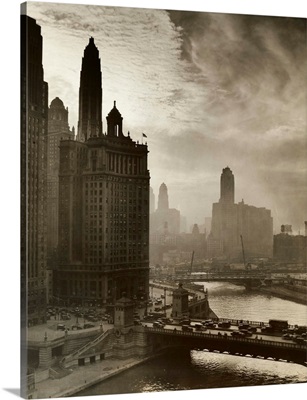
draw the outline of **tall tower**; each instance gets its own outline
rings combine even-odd
[[[43,40],[40,27],[35,20],[23,14],[21,20],[21,146],[21,281],[21,308],[22,322],[22,326],[41,324],[45,322],[46,304],[46,165],[46,139],[48,128],[47,124],[48,110],[48,85],[44,80],[44,74],[42,62],[42,52]]]
[[[224,168],[222,174],[221,173],[220,188],[220,201],[221,203],[234,204],[234,185],[235,187],[234,180],[234,176],[232,172],[229,167],[225,167],[227,168]]]
[[[52,100],[49,108],[48,117],[47,153],[47,252],[48,258],[47,262],[49,266],[53,265],[56,261],[56,254],[58,242],[58,222],[59,176],[59,156],[60,154],[59,149],[60,141],[64,139],[73,140],[74,136],[72,132],[69,128],[68,119],[68,108],[65,108],[62,100],[57,97]]]
[[[115,103],[107,117],[107,134],[102,134],[101,108],[102,94],[99,53],[92,37],[84,52],[80,83],[80,96],[78,134],[77,140],[61,140],[60,147],[59,189],[59,239],[58,264],[53,268],[55,295],[68,303],[86,304],[113,304],[122,297],[124,291],[130,299],[146,300],[149,292],[149,176],[147,158],[148,152],[147,145],[139,144],[123,133],[123,119]]]
[[[82,60],[82,64],[80,76],[79,101],[78,141],[85,141],[91,137],[102,136],[102,86],[101,67],[98,49],[94,43],[94,38],[91,37],[87,46],[84,51],[84,56]]]
[[[169,209],[168,192],[167,186],[164,184],[166,183],[162,183],[159,189],[158,204],[158,210],[160,211],[167,210]]]

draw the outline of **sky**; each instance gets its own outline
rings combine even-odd
[[[19,395],[19,365],[15,362],[20,358],[19,347],[15,344],[20,342],[20,288],[19,279],[20,255],[18,250],[20,239],[20,211],[20,154],[19,137],[20,123],[16,113],[20,108],[20,90],[18,77],[20,73],[19,49],[20,45],[19,22],[19,14],[20,0],[11,0],[5,3],[5,15],[0,26],[1,32],[0,38],[2,55],[9,54],[9,57],[3,57],[0,78],[2,91],[4,95],[0,96],[1,108],[6,118],[2,118],[3,128],[3,144],[0,149],[1,179],[4,195],[1,196],[1,249],[2,259],[5,266],[5,279],[0,280],[1,303],[7,305],[1,308],[3,318],[11,327],[1,331],[2,340],[9,345],[2,347],[3,357],[6,361],[6,374],[0,374],[1,383],[0,387],[1,399],[12,399]],[[297,224],[302,224],[302,219],[307,219],[302,204],[306,204],[306,195],[293,190],[293,196],[277,193],[274,198],[274,190],[270,191],[270,202],[267,198],[258,198],[253,194],[261,189],[261,182],[256,186],[254,180],[252,184],[242,176],[248,164],[243,169],[238,167],[234,158],[212,163],[212,159],[205,159],[211,155],[204,147],[203,172],[208,173],[198,184],[199,195],[196,206],[193,197],[189,199],[191,206],[187,211],[197,209],[206,214],[211,213],[211,202],[219,200],[219,179],[221,168],[228,163],[236,175],[237,202],[242,197],[251,204],[257,204],[272,208],[274,223],[279,230],[275,209],[277,208],[281,221],[298,221]],[[276,1],[258,0],[201,0],[145,0],[75,0],[80,3],[98,3],[124,5],[132,5],[136,7],[163,7],[212,11],[219,12],[307,17],[306,4],[301,0],[280,0]],[[246,389],[251,398],[271,398],[277,395],[281,399],[288,399],[292,397],[303,398],[306,390],[306,384],[300,385],[270,385],[247,388],[237,388],[235,391],[237,400],[246,399]],[[184,202],[174,200],[175,187],[170,179],[158,175],[159,164],[155,164],[155,177],[151,168],[152,182],[157,194],[160,181],[165,180],[171,189],[170,202],[173,207]],[[57,93],[56,82],[52,81],[48,83],[54,97],[60,95],[69,107],[71,113],[77,110],[68,97],[69,91]],[[71,81],[64,71],[70,60],[65,57],[61,67],[62,71],[58,78],[63,75],[66,86],[71,82],[73,91],[77,93],[79,82],[79,75]],[[78,66],[73,65],[78,75],[84,48],[88,39],[82,37],[75,51],[79,54],[75,59]],[[148,137],[150,164],[158,146],[153,147],[153,129],[146,128],[146,132],[152,132]],[[223,399],[232,393],[226,389],[215,389],[214,394],[216,400]],[[169,398],[169,392],[150,393],[150,399]],[[110,92],[110,105],[104,104],[103,116],[105,116],[113,104],[113,96]],[[125,130],[130,123],[130,120],[135,114],[124,114]],[[190,391],[197,400],[203,396],[203,391]],[[116,101],[122,112],[123,102],[123,93],[121,89],[121,96]],[[133,135],[137,138],[142,129],[136,124]],[[176,398],[182,399],[186,398],[186,392],[176,392]],[[294,175],[298,169],[295,164],[287,170]],[[290,187],[300,188],[296,176]],[[44,61],[45,75],[49,74],[50,66]],[[62,35],[57,44],[58,50],[63,42]],[[135,400],[135,393],[124,397]],[[183,54],[179,52],[179,57],[187,57],[188,53]],[[147,394],[139,394],[140,398],[147,398]],[[159,132],[154,133],[155,144]],[[303,165],[303,156],[300,156],[300,165]],[[242,185],[249,182],[248,190]],[[205,130],[201,129],[199,134],[205,134]],[[105,89],[104,100],[106,95],[106,82],[104,82]],[[181,199],[185,198],[185,193],[181,193]],[[129,65],[126,59],[122,65]],[[302,79],[301,91],[305,85]],[[307,184],[300,184],[302,189]],[[186,35],[183,40],[188,43]],[[254,191],[250,197],[251,187]],[[173,176],[177,171],[174,167]],[[43,43],[46,47],[46,37]],[[168,173],[165,167],[164,174]]]
[[[170,207],[178,208],[191,225],[195,223],[203,224],[205,217],[211,217],[212,203],[219,201],[220,177],[223,168],[229,166],[235,177],[235,201],[270,209],[273,217],[275,234],[279,232],[281,224],[292,224],[295,231],[303,233],[304,222],[307,218],[307,137],[306,133],[307,93],[306,89],[307,69],[306,20],[302,18],[273,17],[184,11],[173,11],[149,9],[29,2],[27,12],[42,28],[44,52],[43,59],[45,78],[49,85],[49,105],[54,97],[60,97],[69,109],[70,127],[78,125],[78,93],[82,55],[91,35],[100,52],[103,81],[103,124],[106,131],[106,116],[113,106],[114,99],[123,117],[124,135],[129,131],[132,138],[141,141],[144,132],[147,136],[151,182],[157,200],[159,187],[163,181],[168,187]]]

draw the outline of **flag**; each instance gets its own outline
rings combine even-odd
[[[143,137],[147,138],[147,135],[146,135],[143,133],[142,132]]]

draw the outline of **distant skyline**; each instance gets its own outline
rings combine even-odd
[[[292,224],[295,231],[303,233],[307,199],[306,78],[307,56],[305,19],[253,16],[146,9],[29,2],[28,14],[37,20],[42,29],[44,48],[43,62],[46,81],[49,85],[49,105],[54,97],[60,97],[69,109],[69,123],[77,128],[79,83],[82,55],[91,35],[100,51],[103,81],[103,131],[106,126],[106,116],[113,106],[114,99],[124,119],[124,133],[130,132],[132,139],[142,141],[142,131],[147,135],[151,183],[157,200],[160,183],[165,182],[168,188],[170,207],[179,208],[182,214],[188,218],[188,226],[194,223],[203,224],[205,217],[211,217],[212,203],[219,201],[220,177],[223,168],[229,166],[235,177],[235,202],[243,200],[248,204],[271,209],[274,220],[274,230],[278,234],[281,224]]]

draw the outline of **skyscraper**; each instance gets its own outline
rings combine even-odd
[[[243,200],[238,203],[234,203],[234,176],[229,167],[225,167],[221,175],[220,188],[221,190],[219,203],[213,203],[212,212],[212,218],[211,231],[207,241],[208,251],[210,257],[222,256],[229,259],[242,258],[241,234],[244,240],[245,253],[249,257],[272,257],[273,251],[273,220],[271,216],[271,212],[263,207],[259,208],[245,204]]]
[[[59,179],[59,145],[61,140],[66,139],[74,140],[74,136],[73,131],[70,130],[68,122],[68,108],[65,108],[62,100],[57,97],[52,100],[49,108],[48,117],[47,153],[47,244],[48,264],[53,265],[56,261],[56,256],[58,241],[58,219]]]
[[[82,59],[82,64],[80,76],[79,101],[78,141],[86,141],[88,138],[102,135],[102,89],[101,66],[98,49],[94,43],[94,39],[91,37],[87,46],[84,51],[84,56]]]
[[[162,183],[159,189],[158,201],[158,205],[157,209],[160,211],[165,211],[169,210],[168,190],[165,183]]]
[[[21,300],[22,325],[28,324],[29,326],[45,322],[46,304],[46,175],[46,139],[48,127],[48,85],[44,80],[44,74],[42,62],[42,43],[41,28],[35,20],[23,14],[21,20],[21,150]]]
[[[101,134],[102,121],[100,120],[102,91],[99,53],[92,37],[85,50],[82,65],[80,84],[78,141],[62,140],[60,146],[60,163],[59,182],[60,186],[59,207],[59,266],[55,274],[56,296],[69,303],[113,303],[125,292],[128,297],[141,299],[147,297],[149,289],[149,172],[147,168],[147,145],[137,143],[131,139],[130,134],[123,134],[123,119],[115,103],[107,117],[107,134]]]
[[[151,219],[151,233],[165,234],[166,230],[170,234],[180,234],[180,211],[173,208],[169,208],[168,188],[165,183],[161,183],[159,190],[158,201],[158,205],[156,211],[152,214]]]
[[[235,185],[234,180],[234,176],[232,172],[229,167],[225,167],[227,168],[224,168],[221,175],[220,186],[220,202],[231,204],[235,203],[234,202]]]

